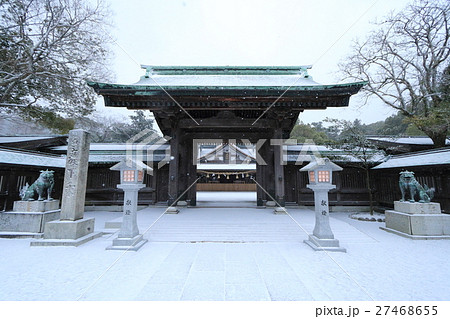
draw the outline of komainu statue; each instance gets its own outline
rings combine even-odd
[[[415,202],[415,195],[418,194],[419,198],[419,202],[424,203],[429,203],[434,196],[434,188],[428,188],[427,184],[422,187],[415,178],[414,173],[415,172],[407,171],[400,172],[399,184],[402,196],[401,201],[405,201],[405,196],[408,190],[410,198],[409,201],[411,202]]]
[[[54,171],[44,170],[40,170],[41,173],[37,180],[30,186],[27,184],[22,188],[20,192],[20,196],[23,201],[28,200],[30,201],[35,199],[37,193],[39,201],[44,200],[44,194],[48,195],[47,196],[47,200],[52,200],[51,195],[54,185]]]

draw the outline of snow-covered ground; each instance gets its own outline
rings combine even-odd
[[[105,250],[117,234],[108,234],[78,247],[30,247],[30,239],[0,239],[0,300],[379,300],[450,300],[448,281],[450,274],[449,252],[450,241],[442,240],[417,241],[397,236],[379,229],[384,223],[359,221],[348,218],[349,213],[331,213],[331,226],[337,239],[348,253],[315,252],[303,242],[314,227],[314,212],[306,209],[289,209],[290,215],[274,215],[271,209],[243,208],[185,208],[177,215],[165,215],[149,228],[156,219],[164,212],[164,208],[150,207],[138,212],[139,229],[150,241],[137,252],[126,252]],[[96,218],[96,231],[102,230],[106,221],[121,217],[119,212],[87,212],[84,216]]]
[[[197,192],[197,206],[221,207],[225,206],[232,207],[256,207],[256,201],[257,197],[256,192],[234,192],[212,191],[206,191],[202,192]]]

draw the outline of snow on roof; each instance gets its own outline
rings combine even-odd
[[[276,86],[284,87],[297,86],[314,86],[321,85],[311,79],[313,78],[307,74],[307,69],[311,69],[311,66],[272,67],[268,66],[262,67],[252,66],[187,66],[167,67],[142,65],[142,69],[146,69],[146,73],[135,85],[154,86],[158,86],[205,87],[209,86],[218,87],[243,87]]]
[[[208,164],[200,163],[202,164],[197,164],[197,169],[200,170],[206,170],[223,171],[228,170],[237,171],[256,170],[256,164]]]
[[[315,159],[299,170],[302,171],[307,171],[314,170],[319,168],[324,169],[329,169],[333,171],[341,171],[343,167],[341,167],[336,164],[332,162],[327,158],[313,158]]]
[[[318,86],[322,85],[314,81],[313,81],[311,77],[305,78],[301,75],[297,74],[298,75],[196,75],[191,74],[187,75],[152,75],[148,77],[143,77],[134,85],[153,86],[160,87],[158,86],[168,87],[172,86],[189,87],[244,87],[273,86],[277,87]]]
[[[14,150],[0,149],[0,163],[5,164],[26,165],[31,166],[46,167],[50,167],[65,168],[65,157],[61,156],[55,156],[44,154],[25,152]]]
[[[293,145],[287,144],[288,145],[283,145],[283,149],[287,149],[289,151],[297,151],[301,152],[314,151],[316,150],[320,152],[321,151],[332,151],[337,149],[331,149],[326,146],[322,145],[310,144],[306,143],[302,143],[302,144]]]
[[[124,154],[112,155],[94,155],[90,154],[89,157],[89,163],[116,163],[120,162],[126,158],[126,155]]]
[[[438,165],[450,165],[450,148],[446,148],[444,149],[440,149],[399,155],[389,158],[383,163],[373,168],[374,169],[399,168],[404,167],[423,166]]]
[[[0,136],[0,144],[13,143],[31,141],[38,140],[51,139],[56,137],[54,136]]]
[[[153,169],[145,164],[144,162],[131,158],[126,158],[121,161],[110,168],[110,170],[113,170],[118,171],[130,169],[139,170],[139,169],[149,171],[153,171]]]
[[[248,158],[255,160],[256,152],[255,147],[254,145],[245,147],[240,147],[236,145],[232,144],[218,144],[215,148],[211,149],[212,148],[200,148],[200,158],[207,158],[219,154],[225,150],[227,150],[231,152],[232,153],[240,154]]]
[[[133,150],[140,149],[152,150],[161,149],[167,149],[169,146],[169,144],[155,145],[147,144],[141,145],[143,144],[137,144],[117,143],[90,143],[90,151],[125,151],[133,149]],[[67,145],[63,146],[57,146],[52,148],[53,150],[58,151],[67,151]]]
[[[92,163],[117,163],[127,158],[127,154],[123,153],[125,154],[90,154],[89,157],[89,162]],[[132,156],[133,158],[137,158],[146,162],[158,162],[164,160],[166,156],[165,154],[156,154],[152,153],[154,154],[142,154],[142,156]]]
[[[420,145],[433,145],[433,142],[431,138],[427,137],[369,137],[370,141],[371,140],[386,142],[397,144],[401,144]],[[446,145],[450,145],[450,139],[446,139]]]

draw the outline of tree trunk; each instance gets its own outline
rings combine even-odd
[[[417,127],[421,130],[428,136],[432,139],[435,148],[445,147],[446,145],[446,140],[448,132],[448,129],[443,128],[438,130],[439,131],[427,129],[429,128],[425,126],[419,126]]]
[[[373,215],[373,196],[371,188],[370,180],[369,167],[365,167],[366,177],[366,187],[368,191],[369,195],[370,213],[370,215]]]
[[[446,145],[446,141],[447,135],[445,131],[444,133],[438,134],[431,134],[429,135],[432,140],[433,140],[434,148],[445,147]]]

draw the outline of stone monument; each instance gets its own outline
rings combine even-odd
[[[422,187],[415,178],[413,172],[405,171],[400,173],[399,185],[402,195],[401,201],[394,201],[394,210],[385,210],[385,219],[386,227],[380,227],[380,229],[405,237],[413,239],[450,239],[450,215],[442,214],[439,203],[434,202],[430,202],[434,194],[434,189],[430,188],[426,186]],[[409,200],[406,202],[406,197],[409,193]],[[419,197],[419,202],[415,202],[416,197]]]
[[[43,239],[31,242],[31,246],[78,246],[101,235],[101,233],[94,233],[94,218],[84,218],[84,209],[86,188],[89,153],[89,134],[85,131],[80,129],[70,130],[68,144],[61,209],[60,220],[45,223]]]
[[[299,171],[307,171],[309,175],[309,184],[306,186],[314,191],[315,207],[315,225],[312,236],[310,234],[308,240],[303,241],[316,251],[331,251],[346,252],[346,249],[339,246],[339,240],[335,239],[329,223],[329,207],[328,194],[329,190],[334,189],[336,186],[332,184],[332,172],[342,170],[342,168],[332,162],[327,158],[317,158],[301,169]]]
[[[51,221],[59,219],[60,215],[59,204],[59,200],[55,200],[51,198],[54,182],[54,171],[42,170],[38,179],[30,186],[28,184],[20,191],[22,200],[14,202],[13,212],[0,212],[0,237],[30,237],[39,238],[43,235],[45,223]],[[34,198],[38,196],[37,200]]]
[[[144,170],[153,170],[141,161],[139,161],[128,158],[110,168],[112,170],[116,170],[120,171],[120,176],[121,184],[117,185],[117,187],[124,190],[124,196],[123,217],[118,237],[114,239],[112,245],[105,248],[108,250],[127,250],[136,251],[142,247],[147,241],[139,232],[137,221],[137,215],[138,193],[141,188],[146,187],[143,183],[144,174]]]

